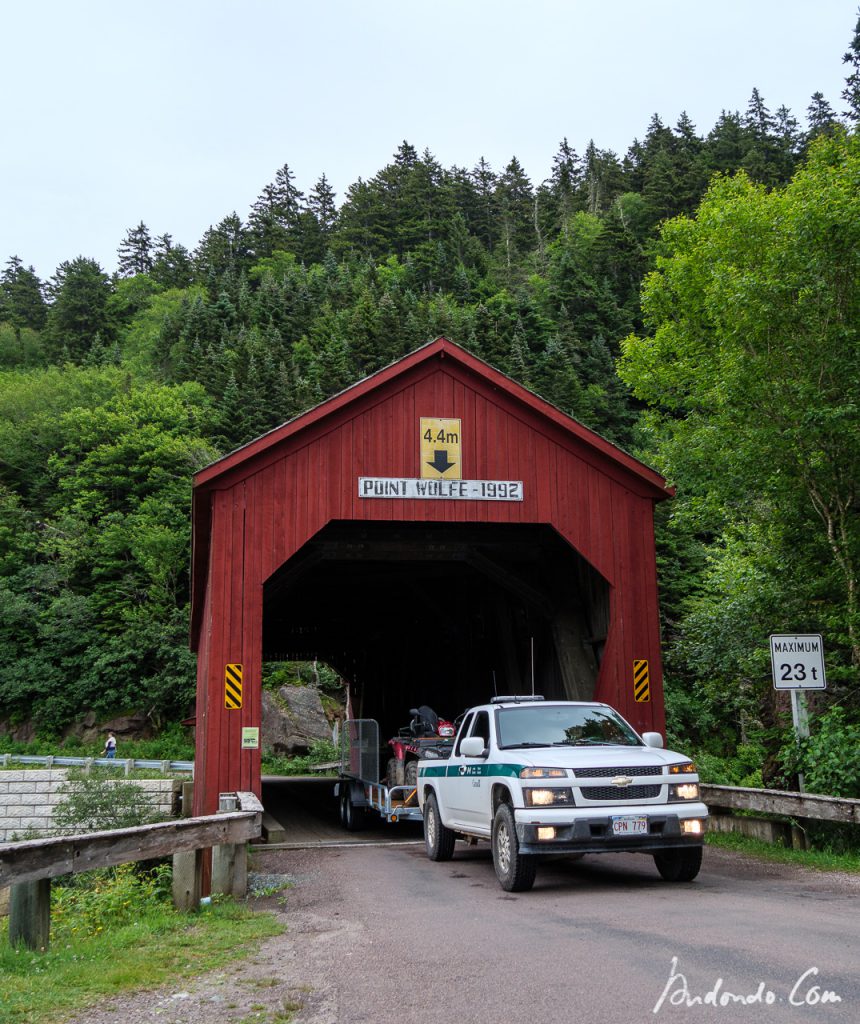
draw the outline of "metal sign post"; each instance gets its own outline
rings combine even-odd
[[[822,690],[826,688],[822,635],[779,634],[770,636],[770,645],[774,688],[778,690],[790,690],[793,724],[797,742],[809,736],[808,715],[804,691],[813,689]],[[802,793],[805,788],[803,773],[798,773],[799,788]]]

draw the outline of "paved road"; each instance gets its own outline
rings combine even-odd
[[[659,1020],[683,1022],[856,1022],[860,1019],[860,879],[761,864],[714,849],[707,850],[703,872],[692,885],[662,883],[649,856],[607,855],[543,864],[533,892],[507,895],[497,885],[486,846],[469,849],[460,843],[453,862],[432,864],[418,845],[284,850],[255,855],[257,870],[289,872],[297,881],[285,904],[290,927],[277,958],[286,983],[306,996],[295,1024],[425,1024],[429,1022],[531,1024],[631,1024]],[[713,1008],[696,1002],[714,991],[727,1001]]]
[[[265,776],[263,780],[262,799],[266,809],[286,830],[289,844],[301,846],[380,843],[414,842],[422,839],[422,824],[406,822],[390,825],[375,813],[368,818],[367,829],[357,833],[347,833],[339,821],[338,802],[333,795],[336,778],[285,777]]]

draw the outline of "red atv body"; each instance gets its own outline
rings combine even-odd
[[[420,758],[426,756],[428,750],[436,751],[438,756],[447,758],[453,745],[456,730],[452,722],[441,718],[427,705],[410,711],[412,718],[409,726],[400,730],[397,736],[387,741],[394,754],[387,762],[387,777],[389,786],[402,785],[415,786],[417,782],[417,763]]]

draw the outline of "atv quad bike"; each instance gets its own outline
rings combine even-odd
[[[439,757],[447,757],[453,745],[455,733],[455,728],[452,722],[441,718],[428,706],[410,709],[411,720],[409,726],[399,730],[398,735],[390,739],[388,743],[394,753],[387,763],[388,786],[402,785],[415,786],[417,781],[417,763],[420,758],[432,756],[434,750]]]

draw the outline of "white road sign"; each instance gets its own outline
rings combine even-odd
[[[797,690],[826,689],[823,644],[821,635],[808,635],[787,634],[783,635],[771,635],[770,642],[774,688],[778,690]]]

